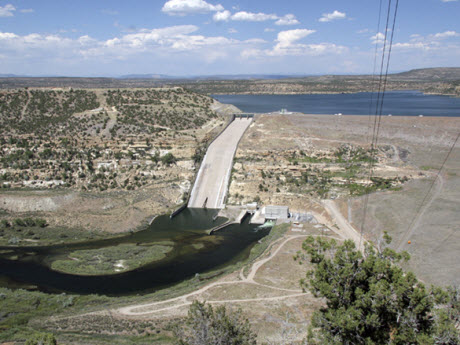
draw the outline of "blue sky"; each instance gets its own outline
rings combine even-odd
[[[128,74],[206,75],[221,74],[331,74],[372,73],[375,45],[382,46],[385,20],[377,33],[379,0],[326,0],[320,1],[298,0],[245,0],[241,1],[215,0],[143,0],[121,1],[111,0],[73,1],[51,0],[0,0],[0,74],[86,76],[118,76]],[[401,0],[399,4],[390,71],[402,71],[414,68],[460,66],[460,0]],[[384,14],[389,0],[382,0]]]

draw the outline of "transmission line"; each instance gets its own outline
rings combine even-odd
[[[411,234],[411,230],[416,221],[420,214],[423,206],[429,195],[436,181],[439,177],[447,161],[457,142],[460,136],[460,132],[459,131],[456,138],[453,142],[444,160],[443,161],[441,166],[437,172],[436,176],[435,177],[431,183],[429,188],[422,201],[419,205],[417,211],[414,216],[407,229],[400,241],[397,249],[399,250],[402,248],[403,244]]]
[[[396,3],[393,16],[393,21],[387,57],[386,60],[386,64],[385,77],[384,74],[385,58],[388,32],[391,10],[391,0],[389,0],[388,5],[386,19],[385,31],[380,68],[379,80],[376,105],[376,109],[374,117],[374,122],[372,139],[371,144],[371,159],[369,167],[369,181],[372,180],[374,169],[374,163],[377,157],[377,146],[383,108],[384,96],[386,90],[386,86],[392,46],[395,26],[399,2],[399,0],[396,0]],[[365,223],[367,216],[367,212],[369,200],[369,194],[366,193],[363,208],[363,217],[361,225],[359,248],[361,248]],[[376,45],[378,42],[379,32],[376,33]],[[379,16],[379,23],[380,21],[380,14]]]

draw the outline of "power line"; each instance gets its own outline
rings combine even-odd
[[[401,239],[398,246],[398,250],[400,250],[403,244],[407,239],[410,235],[411,230],[422,209],[423,206],[434,185],[434,184],[440,175],[447,161],[457,142],[460,136],[460,131],[450,148],[443,162],[425,195],[422,201],[419,205],[417,210],[405,233]]]
[[[377,148],[378,138],[380,130],[381,120],[383,109],[384,95],[385,93],[392,47],[394,31],[396,20],[399,0],[396,0],[396,3],[394,11],[391,38],[389,43],[388,54],[386,62],[385,78],[384,75],[385,57],[389,24],[391,11],[391,0],[389,0],[388,4],[386,20],[385,31],[380,68],[379,81],[379,85],[377,94],[376,109],[374,117],[374,122],[372,139],[371,144],[371,161],[369,167],[369,182],[372,179],[374,170],[374,163],[377,157]],[[366,219],[369,200],[369,194],[366,193],[363,208],[363,217],[361,225],[359,248],[361,247]],[[376,35],[377,44],[379,31]],[[379,16],[379,22],[380,20],[380,14]]]
[[[399,0],[397,0],[396,3],[394,12],[393,21],[391,32],[390,44],[389,47],[387,63],[386,68],[384,81],[383,86],[383,90],[381,102],[379,115],[378,122],[376,139],[375,143],[376,147],[378,143],[378,138],[380,129],[381,119],[383,111],[383,105],[386,88],[387,82],[388,74],[390,59],[392,48],[394,33],[396,18],[397,12],[398,10]]]
[[[377,36],[380,32],[381,13],[382,7],[382,0],[380,0],[379,3],[379,10],[377,27],[374,54],[373,70],[371,84],[371,90],[369,106],[368,127],[366,141],[370,141],[369,140],[370,125],[372,117],[373,97],[375,90],[375,78],[377,62],[378,42]]]

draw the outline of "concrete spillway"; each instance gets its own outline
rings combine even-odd
[[[224,207],[224,202],[227,191],[231,171],[233,164],[233,158],[240,140],[242,136],[251,123],[253,118],[236,118],[210,145],[204,158],[197,176],[195,184],[193,187],[188,205],[191,208],[200,208],[205,207],[219,209]]]

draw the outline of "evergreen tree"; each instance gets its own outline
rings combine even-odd
[[[256,335],[252,332],[248,320],[243,318],[240,311],[235,312],[227,311],[225,307],[221,306],[213,309],[211,305],[205,305],[205,302],[194,301],[189,310],[185,323],[181,325],[174,331],[180,345],[256,345]]]
[[[307,273],[307,279],[301,282],[302,286],[309,289],[315,296],[325,298],[326,307],[314,313],[309,336],[309,344],[367,344],[389,344],[393,345],[414,344],[460,344],[460,337],[454,323],[459,321],[459,302],[457,290],[445,291],[439,288],[428,291],[413,273],[403,271],[397,264],[410,258],[407,253],[398,253],[388,248],[377,250],[368,245],[363,252],[357,250],[353,241],[347,240],[340,246],[335,241],[310,237],[303,244],[304,253],[299,253],[296,258],[307,258],[316,268]],[[386,245],[392,240],[385,234]]]

